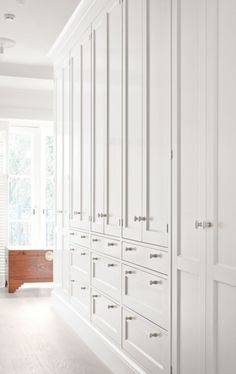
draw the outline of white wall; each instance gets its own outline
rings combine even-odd
[[[52,120],[53,116],[53,90],[52,69],[47,69],[44,67],[34,67],[22,65],[23,66],[17,65],[13,66],[5,64],[0,64],[0,119],[19,119],[42,120]]]

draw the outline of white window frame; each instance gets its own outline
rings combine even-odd
[[[31,208],[35,210],[35,214],[32,214],[31,218],[32,230],[31,228],[32,243],[29,245],[14,245],[16,246],[9,245],[10,248],[29,249],[29,248],[36,249],[52,249],[52,246],[46,246],[46,215],[42,212],[45,212],[46,198],[46,193],[45,195],[46,187],[45,160],[45,144],[42,143],[43,138],[49,135],[53,136],[53,127],[52,123],[45,126],[41,125],[29,124],[25,126],[12,124],[9,128],[9,136],[13,133],[27,134],[32,136],[32,147],[31,154],[32,160],[31,189],[32,204]],[[8,225],[10,226],[10,222],[15,221],[8,218]],[[9,182],[13,176],[9,172]],[[10,227],[9,231],[10,234]]]

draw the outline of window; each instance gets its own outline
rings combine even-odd
[[[53,213],[54,193],[53,138],[52,129],[41,128],[11,127],[9,134],[9,246],[24,246],[35,248],[53,247],[54,227]]]

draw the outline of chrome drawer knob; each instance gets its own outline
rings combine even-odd
[[[93,242],[97,242],[100,241],[96,238],[93,238],[92,240]]]
[[[85,235],[81,235],[81,239],[85,239],[87,237]]]
[[[138,221],[139,219],[139,217],[138,216],[134,216],[134,222]]]
[[[127,322],[129,320],[134,320],[135,318],[136,317],[128,316],[130,317],[126,317]]]
[[[108,267],[114,267],[116,265],[112,263],[111,263],[106,266]]]
[[[203,224],[203,229],[209,228],[213,226],[212,222],[206,221],[204,221]]]
[[[97,261],[98,259],[98,257],[94,257],[93,260],[93,261]]]
[[[135,274],[135,271],[131,271],[127,270],[126,269],[125,274],[129,275],[127,274]]]
[[[96,298],[100,295],[96,295],[96,294],[91,297]]]
[[[143,217],[139,216],[138,219],[139,222],[144,221],[146,221],[146,217]]]
[[[86,254],[86,252],[81,252],[81,256],[85,256]]]
[[[115,308],[115,305],[108,305],[108,309],[112,309]]]
[[[107,246],[115,246],[115,243],[111,242],[109,242],[108,241]]]
[[[155,280],[152,280],[148,283],[151,285],[156,285],[164,283],[160,280],[159,281]]]
[[[107,217],[107,214],[105,214],[101,213],[101,218],[103,218]]]
[[[126,246],[125,251],[134,251],[137,249],[134,247],[127,247]]]

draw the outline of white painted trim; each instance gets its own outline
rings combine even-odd
[[[123,352],[116,346],[98,330],[87,320],[83,317],[67,302],[59,295],[54,291],[52,294],[52,301],[53,309],[61,316],[63,320],[67,323],[78,333],[80,337],[87,345],[98,357],[114,374],[134,374],[132,373],[141,374],[145,374],[145,371],[137,365]]]

